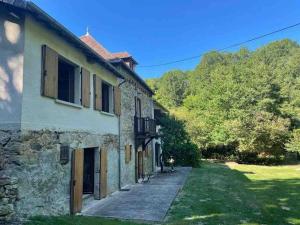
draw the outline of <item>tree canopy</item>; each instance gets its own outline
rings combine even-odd
[[[243,48],[236,52],[227,52],[223,53],[214,51],[205,54],[194,70],[188,72],[176,70],[165,73],[161,78],[147,80],[148,84],[155,90],[157,101],[168,107],[175,116],[185,122],[185,127],[193,142],[202,150],[216,146],[235,146],[238,151],[255,152],[260,155],[266,155],[281,156],[285,151],[287,146],[292,149],[299,145],[299,134],[292,131],[300,128],[300,47],[298,43],[287,39],[271,43],[254,51]]]

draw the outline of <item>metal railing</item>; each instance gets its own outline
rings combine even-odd
[[[141,136],[155,136],[156,134],[156,124],[155,120],[147,117],[148,118],[138,117],[134,117],[134,122],[135,134]]]

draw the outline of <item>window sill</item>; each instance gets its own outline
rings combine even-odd
[[[82,106],[77,104],[64,101],[63,100],[55,99],[55,101],[56,103],[72,107],[79,109],[80,109],[84,108]]]
[[[115,114],[110,113],[102,111],[100,111],[101,114],[113,117],[115,117]]]

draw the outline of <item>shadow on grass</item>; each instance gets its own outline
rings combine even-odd
[[[168,224],[273,224],[277,225],[286,224],[300,224],[300,172],[295,170],[295,176],[291,179],[287,178],[282,180],[278,174],[278,179],[274,179],[267,176],[265,178],[263,172],[260,177],[260,171],[251,171],[248,166],[244,168],[247,172],[229,168],[226,164],[219,164],[205,163],[201,169],[194,169],[186,185],[171,209],[168,216]],[[264,168],[268,168],[268,172],[272,173],[268,166]],[[247,175],[252,176],[256,176],[249,179]],[[293,178],[296,177],[299,172],[299,178]]]
[[[49,216],[36,216],[38,217],[34,217],[27,223],[24,225],[142,225],[142,223],[136,223],[129,221],[123,221],[115,219],[104,218],[94,217],[72,216],[57,216],[53,217]]]

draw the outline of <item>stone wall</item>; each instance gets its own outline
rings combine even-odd
[[[128,72],[128,71],[119,67],[120,71],[121,71],[125,78],[126,82],[120,86],[121,90],[121,106],[120,129],[121,135],[120,139],[121,153],[121,187],[131,184],[135,184],[135,172],[136,156],[135,152],[138,146],[135,146],[134,122],[135,108],[135,97],[141,98],[142,117],[148,117],[153,118],[153,99],[143,91],[140,88],[135,82],[132,76]],[[150,142],[148,145],[148,155],[144,154],[144,172],[148,174],[153,171],[152,149],[152,145]],[[127,165],[125,162],[125,145],[132,145],[132,156],[131,160]]]
[[[120,122],[121,134],[120,138],[121,156],[121,187],[131,184],[135,184],[135,153],[134,155],[135,149],[134,123],[135,107],[135,103],[134,96],[136,96],[136,91],[132,84],[126,82],[121,85],[121,113]],[[125,162],[125,145],[132,145],[132,156],[131,160],[127,165]]]
[[[0,221],[9,220],[11,221],[35,215],[52,215],[69,214],[70,210],[70,191],[71,169],[71,160],[66,164],[60,164],[60,145],[70,145],[70,154],[69,159],[71,159],[71,153],[73,149],[82,148],[106,148],[108,151],[108,194],[118,190],[118,136],[109,134],[105,135],[100,135],[83,132],[54,132],[46,130],[44,131],[25,131],[21,133],[20,131],[0,131],[0,195]]]
[[[4,176],[1,176],[0,179],[0,224],[4,223],[13,219],[14,215],[14,210],[18,195],[18,186],[17,181],[16,179]]]

